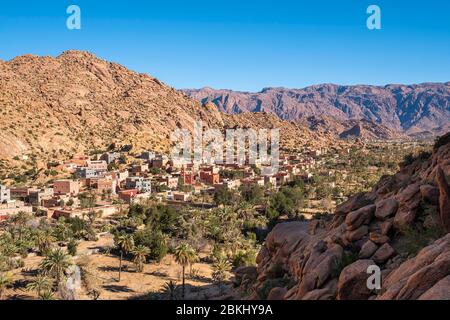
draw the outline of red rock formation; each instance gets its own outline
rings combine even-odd
[[[439,187],[439,202],[440,214],[441,222],[447,232],[450,232],[450,188],[447,182],[443,171],[439,165],[436,171],[436,180]]]
[[[356,195],[338,207],[332,220],[324,225],[316,222],[289,222],[277,224],[269,234],[258,256],[257,279],[252,283],[253,293],[249,298],[257,298],[256,292],[273,278],[288,279],[295,284],[284,289],[274,288],[273,297],[279,298],[284,293],[283,299],[450,299],[449,275],[450,271],[450,234],[444,234],[427,239],[422,231],[437,226],[433,221],[440,216],[436,204],[436,181],[440,191],[439,196],[441,223],[447,228],[449,224],[449,188],[444,176],[450,174],[450,141],[436,149],[428,159],[416,161],[391,177],[385,177],[368,193]],[[380,268],[382,277],[382,286],[380,290],[369,290],[366,285],[366,281],[370,275],[366,272],[369,265],[376,265]],[[417,253],[402,245],[403,241],[412,241],[416,243],[429,243]],[[408,228],[419,228],[417,232],[410,234],[406,232]],[[423,211],[425,205],[429,210]]]

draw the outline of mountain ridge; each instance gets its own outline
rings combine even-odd
[[[133,145],[135,151],[150,149],[159,152],[168,152],[171,146],[170,134],[181,127],[192,131],[196,121],[202,120],[205,127],[222,128],[239,126],[242,121],[255,128],[264,127],[280,127],[282,135],[296,137],[301,141],[320,141],[320,137],[306,128],[283,121],[271,114],[264,113],[238,116],[223,114],[210,104],[202,104],[149,75],[132,71],[121,65],[101,59],[86,51],[68,50],[55,57],[27,55],[17,57],[0,63],[0,158],[9,159],[26,154],[37,155],[38,159],[56,159],[91,150],[104,149],[112,143]]]
[[[420,84],[388,84],[383,86],[369,85],[352,85],[320,84],[298,89],[293,89],[281,87],[267,87],[258,92],[233,91],[226,89],[217,90],[208,87],[200,89],[190,89],[182,90],[185,94],[203,103],[211,102],[215,104],[220,111],[227,113],[238,113],[260,111],[272,112],[282,119],[293,121],[304,120],[311,116],[320,117],[331,117],[338,121],[357,120],[368,120],[405,134],[412,135],[419,135],[426,132],[430,134],[442,134],[448,131],[450,124],[450,82],[441,83],[435,82],[425,82]]]

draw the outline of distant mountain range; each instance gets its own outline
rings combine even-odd
[[[355,121],[366,120],[361,126],[367,126],[369,121],[371,127],[379,127],[374,130],[413,136],[431,136],[445,134],[450,128],[450,82],[446,83],[427,83],[412,85],[393,84],[384,86],[376,86],[362,85],[348,86],[329,84],[322,84],[299,89],[275,88],[265,88],[260,92],[256,93],[225,90],[217,90],[209,88],[181,90],[187,95],[198,100],[203,103],[211,102],[215,104],[220,111],[231,114],[237,114],[245,112],[270,112],[285,120],[305,122],[313,129],[320,121],[322,129],[333,131],[348,130],[356,125]]]

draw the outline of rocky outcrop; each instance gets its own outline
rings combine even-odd
[[[450,234],[446,232],[448,213],[448,185],[446,180],[450,173],[450,142],[435,150],[428,159],[419,159],[407,166],[391,177],[383,177],[371,192],[358,194],[338,206],[332,219],[326,223],[314,221],[288,222],[277,224],[267,237],[257,259],[257,276],[252,284],[249,298],[261,298],[257,293],[262,287],[267,288],[272,283],[278,284],[270,293],[270,298],[300,299],[450,299],[449,277],[450,273]],[[369,289],[367,283],[369,266],[379,267],[381,278],[381,289]]]
[[[447,182],[443,171],[439,165],[436,171],[436,180],[439,187],[439,200],[440,214],[441,222],[447,232],[450,232],[450,188]]]

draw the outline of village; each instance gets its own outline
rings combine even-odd
[[[309,150],[303,155],[282,155],[278,172],[268,175],[261,175],[261,165],[215,164],[187,164],[177,168],[167,156],[144,151],[129,168],[115,170],[119,165],[121,154],[117,152],[108,152],[98,155],[95,159],[85,155],[75,155],[70,159],[57,165],[57,168],[72,178],[57,179],[44,186],[17,186],[7,187],[1,184],[0,203],[0,220],[5,220],[9,216],[22,212],[53,218],[86,217],[91,210],[100,211],[103,218],[116,214],[127,205],[144,201],[150,198],[162,202],[196,206],[204,204],[205,199],[210,199],[219,189],[237,190],[242,186],[259,186],[268,189],[274,189],[294,179],[301,179],[306,181],[312,177],[311,171],[321,162],[317,160],[321,154],[321,150]],[[83,201],[87,198],[95,198],[95,201]]]
[[[22,212],[58,219],[60,217],[85,217],[94,210],[104,217],[112,216],[126,209],[128,205],[145,202],[149,199],[168,204],[196,207],[211,207],[215,205],[214,196],[221,188],[235,193],[245,187],[257,186],[269,193],[292,181],[301,181],[308,187],[311,207],[318,207],[319,211],[331,211],[336,204],[346,200],[347,196],[362,191],[365,182],[369,188],[380,176],[396,169],[394,165],[410,152],[416,152],[427,146],[394,142],[383,142],[384,149],[378,144],[368,145],[356,144],[351,147],[339,148],[306,149],[301,152],[283,151],[280,156],[278,171],[270,173],[263,173],[261,161],[257,161],[253,164],[197,162],[181,164],[164,155],[149,151],[142,152],[130,161],[120,152],[104,152],[93,156],[75,155],[70,159],[51,164],[53,172],[57,171],[62,178],[55,179],[44,185],[0,185],[0,221],[5,220],[10,216]],[[374,158],[373,164],[361,163],[376,154],[378,149],[383,158]],[[359,177],[357,171],[360,166],[365,177]],[[395,150],[394,154],[387,157],[385,151]]]

